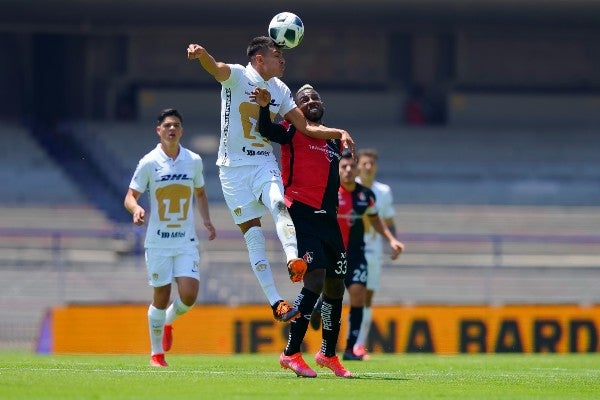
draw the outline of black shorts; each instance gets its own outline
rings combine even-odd
[[[307,264],[307,271],[311,271],[317,269],[326,269],[326,276],[334,278],[344,279],[346,275],[347,271],[346,253],[336,215],[331,215],[312,208],[296,201],[292,205],[289,210],[290,214],[295,225],[299,257],[303,258]]]
[[[368,274],[367,265],[364,248],[362,245],[360,249],[349,249],[348,254],[348,267],[347,272],[345,278],[345,282],[346,288],[353,284],[358,284],[366,286]]]

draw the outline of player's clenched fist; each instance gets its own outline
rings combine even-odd
[[[202,53],[206,51],[203,47],[197,44],[190,44],[187,49],[187,55],[188,59],[194,59],[199,58]]]

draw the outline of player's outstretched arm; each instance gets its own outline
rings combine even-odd
[[[297,106],[288,112],[284,117],[289,121],[300,131],[311,137],[321,139],[340,139],[344,148],[349,148],[354,155],[355,149],[355,145],[353,139],[347,131],[336,128],[330,128],[320,124],[317,124],[307,121],[304,115]]]
[[[229,66],[225,63],[215,61],[214,57],[203,47],[197,44],[190,44],[187,49],[187,56],[189,60],[198,59],[203,68],[218,81],[221,82],[229,78],[231,71]]]

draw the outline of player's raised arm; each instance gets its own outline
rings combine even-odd
[[[231,71],[229,66],[225,63],[216,61],[212,55],[203,47],[197,44],[190,44],[187,49],[187,56],[189,60],[198,59],[203,68],[219,82],[225,81],[229,78]]]
[[[305,117],[299,108],[296,107],[284,115],[285,119],[289,121],[299,130],[303,132],[308,136],[320,139],[340,139],[344,148],[348,148],[354,155],[355,149],[355,145],[353,139],[347,131],[336,128],[330,128],[320,124],[309,122]]]

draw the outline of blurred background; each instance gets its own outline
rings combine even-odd
[[[252,37],[265,34],[269,20],[281,10],[299,14],[306,27],[302,45],[285,53],[287,64],[284,80],[293,91],[305,83],[314,84],[326,103],[325,124],[349,130],[359,148],[372,147],[380,151],[379,179],[393,188],[399,238],[406,244],[406,253],[398,261],[386,263],[376,304],[463,304],[560,303],[591,304],[600,302],[600,37],[600,0],[305,0],[301,2],[188,0],[0,0],[0,281],[0,347],[28,347],[34,343],[46,308],[75,303],[146,303],[151,299],[143,258],[143,229],[135,229],[122,202],[137,161],[156,144],[155,117],[161,108],[176,107],[184,114],[184,145],[202,154],[218,241],[201,243],[203,280],[199,302],[218,304],[264,303],[263,295],[249,267],[243,240],[224,206],[215,164],[219,134],[220,86],[195,62],[186,60],[186,45],[199,42],[220,61],[246,64],[245,47]],[[270,255],[282,293],[292,299],[299,289],[288,282],[279,246],[269,218],[265,218]]]

